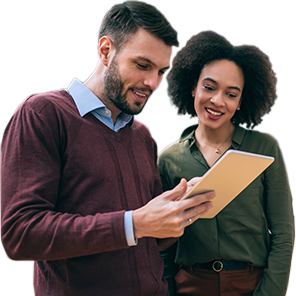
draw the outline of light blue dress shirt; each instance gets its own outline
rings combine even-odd
[[[84,116],[88,113],[91,113],[99,120],[115,132],[119,132],[122,128],[128,124],[131,125],[133,124],[133,116],[123,112],[118,116],[115,126],[111,117],[111,112],[96,95],[81,82],[74,78],[67,91],[72,97],[82,118]],[[125,219],[124,221],[126,238],[128,246],[133,246],[137,244],[137,240],[135,240],[134,236],[132,215],[132,211],[125,211]]]

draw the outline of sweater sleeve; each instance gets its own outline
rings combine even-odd
[[[286,291],[289,277],[294,240],[295,233],[294,224],[294,220],[292,204],[292,199],[285,167],[281,151],[276,141],[274,141],[272,154],[275,158],[274,163],[267,169],[265,174],[266,176],[265,192],[266,198],[266,215],[271,236],[271,240],[270,251],[263,277],[261,281],[253,295],[256,296],[264,296],[262,295],[275,296],[286,295]]]
[[[120,249],[127,248],[124,226],[124,211],[112,212],[108,213],[83,216],[79,214],[61,212],[57,211],[59,185],[62,174],[61,153],[61,140],[58,135],[59,131],[58,116],[52,111],[50,115],[51,121],[34,110],[30,104],[26,103],[14,114],[5,131],[2,142],[1,161],[1,206],[2,215],[1,219],[2,239],[3,245],[9,257],[15,260],[51,260],[64,259]]]

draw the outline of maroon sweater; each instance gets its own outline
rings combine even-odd
[[[161,193],[161,184],[156,164],[156,145],[145,126],[135,121],[132,127],[127,126],[117,133],[108,128],[91,114],[81,117],[71,96],[65,90],[30,97],[18,109],[9,123],[4,135],[2,143],[1,191],[2,195],[2,242],[9,257],[14,260],[34,260],[34,287],[37,296],[51,295],[55,296],[130,295],[168,295],[166,284],[162,278],[163,267],[156,238],[141,238],[136,247],[127,247],[124,226],[124,212],[144,205],[153,197]]]

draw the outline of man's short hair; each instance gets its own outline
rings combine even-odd
[[[163,40],[166,45],[173,46],[178,46],[177,33],[172,27],[162,13],[153,6],[140,1],[127,1],[123,3],[115,5],[108,11],[103,20],[101,26],[99,33],[99,39],[107,35],[113,43],[117,51],[120,51],[121,47],[127,42],[131,35],[135,34],[139,28],[143,28],[159,39]]]

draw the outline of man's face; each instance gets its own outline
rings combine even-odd
[[[110,101],[120,110],[128,114],[138,114],[142,109],[144,105],[137,111],[133,111],[133,110],[127,101],[127,94],[124,90],[123,92],[124,84],[122,78],[119,72],[119,69],[118,64],[116,60],[116,55],[115,58],[112,60],[104,78],[104,89],[105,93]],[[140,106],[139,102],[134,103],[138,106]]]
[[[136,114],[140,113],[152,93],[158,86],[165,72],[169,67],[171,52],[171,46],[166,45],[163,41],[155,37],[143,29],[139,29],[113,58],[110,62],[105,73],[104,82],[104,91],[107,97],[119,110],[129,114]]]

